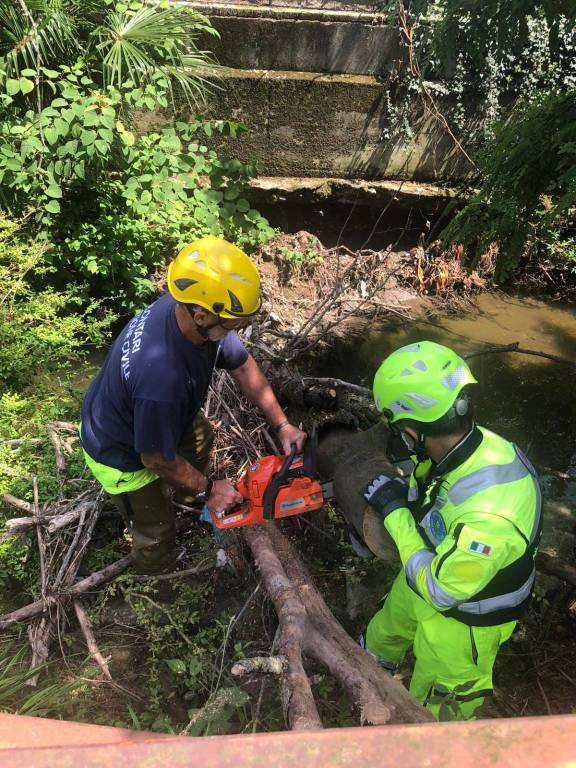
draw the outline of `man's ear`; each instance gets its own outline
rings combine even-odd
[[[192,317],[197,326],[202,327],[210,326],[212,323],[210,319],[215,316],[210,313],[202,308],[196,308],[192,313]]]

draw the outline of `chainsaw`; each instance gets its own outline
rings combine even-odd
[[[284,457],[275,455],[271,455],[260,458],[248,469],[237,485],[237,489],[245,501],[230,510],[211,514],[212,523],[218,529],[229,529],[244,526],[256,525],[268,520],[276,520],[321,509],[329,499],[333,497],[333,487],[331,482],[321,483],[317,477],[316,464],[317,439],[316,430],[313,430],[303,454],[297,455],[296,445],[292,446],[290,455]]]

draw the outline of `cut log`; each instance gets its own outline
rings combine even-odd
[[[306,643],[305,652],[326,665],[354,697],[353,692],[359,680],[369,680],[377,690],[380,702],[390,710],[390,722],[426,722],[433,719],[429,712],[422,707],[407,691],[402,684],[380,668],[376,663],[348,634],[334,617],[311,578],[294,547],[275,525],[267,526],[274,549],[304,605],[311,623],[318,634],[329,642],[337,657],[343,656],[347,662],[339,668],[330,665],[329,660],[321,658],[315,643],[311,641]],[[370,705],[373,701],[371,697],[355,699],[361,708]],[[350,678],[350,668],[354,674]]]
[[[335,429],[330,431],[321,439],[318,456],[318,466],[321,476],[333,479],[335,496],[338,506],[351,526],[355,529],[376,556],[385,560],[398,560],[398,554],[396,546],[383,527],[381,518],[365,501],[362,494],[368,483],[382,472],[394,476],[399,474],[387,458],[386,453],[389,433],[383,424],[378,424],[365,431],[355,431],[344,429]]]

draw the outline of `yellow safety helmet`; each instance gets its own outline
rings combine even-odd
[[[213,236],[206,236],[185,246],[169,266],[167,279],[169,292],[179,302],[197,305],[223,318],[232,319],[251,316],[259,310],[261,305],[260,290],[260,278],[256,267],[245,253],[233,244],[221,238]]]

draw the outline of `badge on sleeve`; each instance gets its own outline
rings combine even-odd
[[[435,546],[438,546],[445,538],[447,534],[447,530],[445,522],[441,514],[437,509],[433,509],[430,514],[428,522],[430,538],[431,538]]]
[[[474,553],[485,556],[489,556],[492,551],[492,547],[484,543],[473,540],[469,545],[468,550]]]

